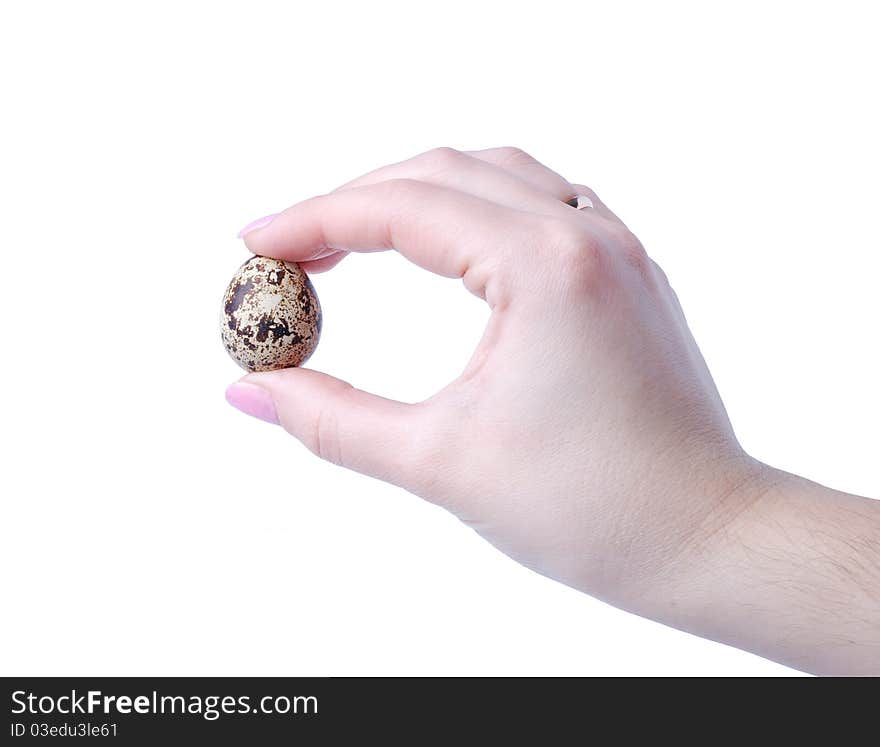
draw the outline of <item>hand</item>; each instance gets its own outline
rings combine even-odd
[[[723,510],[723,498],[756,471],[739,449],[717,393],[667,280],[633,235],[586,186],[572,184],[519,151],[505,148],[472,153],[440,149],[368,174],[329,194],[299,203],[243,238],[253,252],[326,268],[349,252],[395,249],[428,271],[463,279],[466,288],[487,301],[492,310],[486,333],[462,376],[427,401],[412,405],[380,399],[316,371],[293,369],[244,377],[269,393],[281,425],[322,458],[402,486],[450,510],[515,559],[553,578],[620,603],[658,576],[693,533]],[[596,207],[578,211],[563,202],[579,192],[590,195]]]
[[[462,279],[466,288],[487,301],[492,313],[482,340],[461,376],[425,402],[406,404],[377,397],[314,370],[294,369],[248,375],[227,394],[235,406],[280,424],[320,457],[401,486],[452,511],[505,553],[539,572],[625,608],[699,632],[712,626],[699,615],[673,610],[687,596],[689,583],[734,556],[753,507],[783,478],[743,453],[668,279],[626,227],[585,185],[573,184],[515,148],[464,153],[442,148],[370,173],[330,193],[298,204],[243,234],[248,248],[258,254],[300,262],[309,272],[330,268],[350,251],[396,250],[428,271]],[[713,628],[712,636],[762,651],[768,646]],[[575,194],[589,194],[595,208],[577,210],[564,203]]]

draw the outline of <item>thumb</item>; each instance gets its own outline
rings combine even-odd
[[[249,374],[229,387],[226,394],[229,403],[246,413],[264,420],[279,424],[321,458],[356,471],[405,487],[412,483],[410,477],[418,468],[415,450],[419,434],[418,417],[419,405],[411,405],[383,398],[357,389],[343,381],[312,369],[290,368],[276,371]]]

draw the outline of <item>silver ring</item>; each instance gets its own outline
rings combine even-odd
[[[581,210],[594,208],[594,204],[589,196],[582,194],[577,194],[564,202],[577,210]]]

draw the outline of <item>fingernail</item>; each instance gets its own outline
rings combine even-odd
[[[240,230],[237,235],[237,238],[242,238],[247,234],[253,231],[267,226],[278,214],[271,214],[253,221],[249,223]]]
[[[226,389],[226,399],[232,406],[249,415],[272,424],[279,424],[275,405],[268,391],[261,387],[244,382],[235,382]]]

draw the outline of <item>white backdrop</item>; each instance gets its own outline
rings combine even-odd
[[[229,675],[436,674],[778,675],[791,670],[626,614],[520,568],[446,513],[394,488],[320,462],[280,430],[241,415],[225,404],[222,390],[240,374],[219,343],[218,304],[232,272],[249,255],[234,235],[242,224],[377,167],[443,144],[463,149],[516,144],[573,180],[587,182],[636,232],[676,287],[744,446],[764,461],[848,491],[880,497],[877,205],[880,201],[876,29],[858,3],[589,3],[548,4],[503,2],[165,3],[4,3],[0,15],[2,94],[0,181],[4,254],[0,674]],[[488,311],[456,282],[432,277],[390,254],[354,257],[314,280],[326,314],[323,341],[309,364],[381,394],[412,401],[430,394],[462,370]]]

